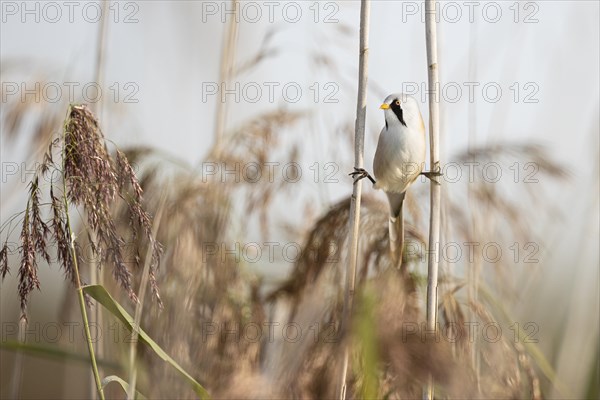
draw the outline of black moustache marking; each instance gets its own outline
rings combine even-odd
[[[401,124],[407,127],[407,125],[403,117],[403,111],[400,105],[397,104],[398,99],[394,99],[390,105],[390,107],[399,120]]]

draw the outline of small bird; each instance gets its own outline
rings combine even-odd
[[[423,172],[426,154],[426,143],[424,122],[416,99],[408,95],[400,93],[388,95],[379,109],[384,109],[385,125],[380,134],[378,144],[373,162],[374,179],[363,168],[355,168],[354,172],[350,174],[355,178],[355,182],[365,177],[369,178],[373,183],[376,189],[382,189],[388,197],[390,212],[388,227],[390,248],[393,260],[402,262],[402,257],[404,241],[404,228],[402,208],[407,189],[422,174],[430,178],[433,174],[429,172]]]

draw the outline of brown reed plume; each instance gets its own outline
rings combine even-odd
[[[155,276],[163,247],[151,235],[151,217],[142,207],[142,189],[129,162],[123,153],[117,149],[114,158],[108,151],[104,137],[93,114],[85,106],[71,105],[68,110],[62,137],[52,140],[36,173],[29,185],[29,193],[25,210],[8,221],[3,227],[10,232],[18,219],[22,218],[19,250],[21,257],[19,271],[19,295],[21,306],[22,318],[26,318],[28,300],[32,291],[40,287],[38,276],[38,256],[50,264],[52,251],[69,280],[77,286],[76,258],[81,258],[78,236],[95,234],[96,241],[89,241],[92,254],[103,265],[112,265],[114,277],[133,301],[138,301],[131,283],[131,270],[127,267],[124,253],[125,237],[116,230],[117,224],[110,211],[119,198],[130,211],[129,228],[128,234],[133,238],[143,233],[152,249],[152,261],[150,269],[150,284],[155,298],[161,303]],[[84,211],[84,226],[88,231],[75,233],[69,224],[70,205]],[[8,235],[0,253],[0,272],[3,279],[10,270],[8,260]],[[49,202],[43,202],[42,189],[48,189]],[[60,163],[54,162],[58,152],[61,159]]]

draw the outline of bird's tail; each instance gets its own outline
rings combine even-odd
[[[403,204],[405,193],[388,193],[388,198],[390,205],[390,215],[388,224],[389,232],[389,240],[392,259],[395,264],[401,265],[402,261],[404,242],[404,229],[403,208]]]

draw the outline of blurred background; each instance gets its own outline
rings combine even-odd
[[[285,326],[294,320],[306,333],[314,326],[337,325],[344,279],[348,197],[351,193],[358,68],[359,1],[246,2],[211,1],[1,2],[0,38],[1,118],[1,239],[14,244],[8,261],[12,268],[0,287],[2,336],[0,376],[2,398],[85,398],[93,395],[74,292],[58,266],[40,263],[41,290],[31,294],[26,342],[65,352],[51,357],[48,351],[18,353],[7,345],[18,339],[20,310],[18,293],[19,223],[10,218],[24,209],[30,180],[52,138],[60,134],[69,103],[85,103],[93,111],[108,142],[126,152],[144,188],[145,205],[153,215],[162,214],[157,236],[166,248],[157,278],[166,310],[147,300],[142,327],[217,398],[333,397],[333,368],[339,358],[339,341],[328,347],[324,340],[296,342],[279,333],[272,342],[264,329],[258,340],[246,340],[244,327],[251,323]],[[429,95],[441,101],[441,150],[444,201],[441,250],[440,321],[443,325],[497,322],[500,334],[477,330],[476,339],[448,344],[448,356],[439,356],[440,394],[458,397],[597,398],[599,381],[599,254],[600,3],[583,1],[479,2],[439,2],[438,46],[441,87],[432,93],[427,84],[423,2],[416,1],[372,1],[365,162],[369,171],[384,117],[378,107],[388,94],[400,91],[415,96],[427,121]],[[413,186],[409,206],[410,274],[397,274],[386,258],[386,198],[364,180],[361,279],[376,304],[356,318],[373,326],[358,342],[373,340],[377,344],[378,397],[402,398],[418,395],[422,375],[423,349],[402,339],[403,322],[423,322],[429,199],[429,183],[424,179]],[[194,396],[155,355],[143,352],[139,390],[148,396],[166,398]],[[126,331],[108,316],[99,315],[103,368],[125,377]],[[131,313],[134,306],[112,281],[109,264],[95,277],[93,261],[84,265],[85,282],[100,281]],[[356,361],[353,386],[357,398],[369,364]],[[126,226],[127,212],[114,206],[115,221]],[[80,238],[85,237],[85,217],[80,213]],[[448,383],[464,377],[468,389]],[[207,326],[217,321],[218,334],[207,333]],[[311,258],[313,251],[333,259]],[[243,338],[225,333],[236,328]],[[391,330],[390,314],[399,316]]]

